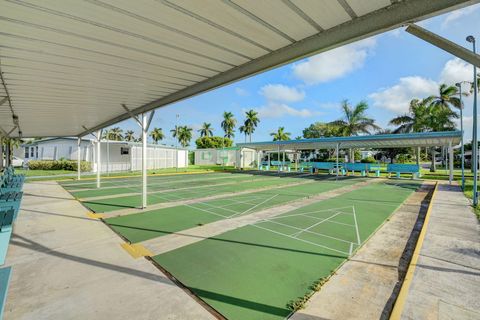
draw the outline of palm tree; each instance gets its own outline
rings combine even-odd
[[[343,136],[352,136],[362,134],[370,134],[370,129],[378,130],[381,128],[375,124],[375,120],[368,117],[367,118],[366,111],[368,108],[368,104],[364,101],[359,102],[355,107],[352,107],[347,100],[342,101],[342,106],[343,118],[332,122],[330,124],[337,127]],[[353,153],[351,148],[349,151],[349,156],[350,162],[354,162]]]
[[[104,131],[104,136],[103,134],[104,139],[110,140],[119,141],[123,140],[123,134],[122,136],[123,131],[122,129],[118,127],[113,127],[115,128],[108,129]]]
[[[130,142],[134,142],[135,140],[135,136],[134,136],[135,134],[133,130],[127,130],[125,133],[124,137],[125,141]]]
[[[240,133],[244,133],[245,137],[245,144],[247,141],[247,129],[245,125],[243,125],[239,127],[239,129]]]
[[[449,108],[460,109],[460,99],[458,96],[458,89],[455,85],[449,86],[445,84],[440,84],[438,95],[433,95],[427,98],[426,100],[430,105],[435,106],[442,108]]]
[[[425,132],[429,130],[429,117],[430,109],[427,103],[427,100],[422,100],[414,99],[410,101],[409,113],[396,117],[390,120],[389,124],[392,125],[399,126],[392,132],[395,133]]]
[[[273,141],[285,141],[290,140],[290,137],[291,133],[283,131],[286,129],[283,127],[279,127],[277,131],[269,134],[273,137]]]
[[[164,140],[165,136],[161,128],[155,128],[150,132],[150,136],[156,145],[157,143],[158,145],[158,141]]]
[[[178,129],[178,139],[180,143],[183,147],[185,147],[189,146],[189,144],[192,138],[192,133],[193,129],[188,127],[189,126],[180,126]]]
[[[295,140],[301,140],[304,138],[301,136],[297,136],[296,135]]]
[[[410,103],[409,113],[393,118],[388,124],[393,125],[399,126],[392,133],[401,133],[420,132],[429,131],[430,115],[431,107],[426,103],[429,102],[425,99],[423,100],[413,99]],[[415,150],[417,165],[419,165],[420,161],[420,149],[419,147]],[[434,171],[435,167],[435,163],[434,158],[435,148],[432,148],[432,165],[431,167]]]
[[[221,122],[221,126],[225,133],[224,137],[232,139],[235,135],[234,136],[234,131],[237,121],[234,117],[233,113],[231,112],[226,112],[226,110],[223,114],[223,119],[225,119]]]
[[[343,136],[355,136],[361,134],[370,134],[371,129],[377,130],[381,128],[375,124],[375,120],[367,117],[366,112],[368,108],[368,104],[364,101],[359,102],[354,108],[349,104],[348,100],[344,100],[342,103],[343,118],[332,122],[329,124],[339,127],[340,131]]]
[[[251,137],[257,126],[260,121],[258,117],[258,112],[257,112],[252,109],[245,113],[246,115],[246,119],[244,123],[244,133],[249,136],[249,140],[251,143]]]
[[[201,129],[198,130],[199,133],[200,131],[200,136],[202,137],[206,137],[213,136],[213,130],[211,126],[211,123],[206,123],[205,121],[202,125]]]

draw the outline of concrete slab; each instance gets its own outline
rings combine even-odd
[[[135,260],[120,247],[121,239],[101,222],[87,217],[88,211],[68,194],[64,189],[54,182],[35,182],[25,184],[25,194],[21,211],[17,220],[7,258],[7,265],[14,267],[4,315],[5,319],[152,319],[213,319],[212,315],[181,289],[175,285],[148,261],[144,259]]]
[[[480,267],[480,226],[473,212],[469,202],[464,196],[458,185],[440,184],[436,195],[432,203],[432,209],[424,240],[401,316],[402,319],[480,319]]]
[[[319,292],[315,293],[309,301],[304,309],[294,314],[290,319],[297,320],[346,319],[383,319],[388,318],[388,313],[392,306],[394,293],[400,277],[405,271],[406,264],[403,260],[405,251],[418,217],[420,210],[426,211],[425,203],[421,204],[433,186],[427,183],[418,191],[412,194],[392,216],[365,244],[350,260],[343,264],[322,288]]]

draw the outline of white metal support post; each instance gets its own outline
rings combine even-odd
[[[147,118],[147,114],[143,112],[142,117],[142,209],[147,207],[147,133],[148,129]]]
[[[452,142],[449,142],[448,148],[449,158],[449,184],[452,184],[453,178],[453,173],[454,155],[453,151]]]
[[[96,155],[97,169],[96,184],[97,188],[100,188],[101,186],[101,182],[100,178],[101,172],[101,140],[102,130],[98,130],[96,136],[96,142],[97,140],[96,147]]]
[[[77,180],[80,180],[81,178],[81,137],[78,137],[77,144]]]
[[[280,146],[278,146],[277,157],[278,162],[277,163],[277,172],[279,175],[280,171]]]
[[[339,143],[337,143],[336,146],[336,180],[338,180],[339,172]]]

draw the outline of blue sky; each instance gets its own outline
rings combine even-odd
[[[367,39],[278,68],[157,110],[151,127],[161,127],[168,136],[162,143],[173,144],[174,140],[170,136],[169,130],[173,128],[179,115],[178,124],[191,126],[195,131],[192,146],[198,135],[197,130],[203,122],[212,123],[215,135],[223,135],[220,125],[223,111],[232,111],[240,124],[244,119],[244,112],[252,108],[259,112],[261,121],[252,138],[253,141],[271,140],[270,133],[282,126],[295,137],[302,134],[304,128],[317,121],[326,122],[340,118],[339,107],[341,100],[347,99],[354,104],[365,99],[370,107],[367,114],[375,119],[380,126],[387,127],[388,121],[394,116],[408,111],[408,102],[413,98],[422,98],[437,92],[438,85],[442,83],[453,84],[459,81],[472,81],[473,69],[468,64],[437,48],[407,33],[402,28]],[[423,27],[463,46],[470,48],[470,44],[465,41],[465,37],[470,34],[474,35],[480,44],[480,5],[475,5],[426,20],[419,24]],[[471,138],[472,112],[472,97],[465,100],[465,130],[467,139]],[[139,129],[133,121],[129,120],[119,124],[125,130],[132,129],[138,133]],[[234,142],[243,142],[244,138],[237,130]]]

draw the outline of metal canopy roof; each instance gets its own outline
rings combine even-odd
[[[264,151],[271,151],[287,149],[292,150],[304,150],[327,149],[336,148],[338,143],[340,148],[344,149],[353,148],[385,148],[416,147],[447,146],[451,143],[454,146],[459,144],[462,136],[461,131],[449,131],[445,132],[432,132],[401,134],[388,134],[361,136],[343,137],[334,137],[313,139],[309,139],[282,141],[274,141],[247,143],[242,143],[236,144],[240,147]]]
[[[0,66],[3,77],[0,89],[0,103],[9,92],[9,98],[0,107],[0,132],[12,132],[12,136],[44,136],[79,136],[129,118],[130,114],[122,107],[123,103],[135,114],[145,112],[310,55],[324,51],[412,22],[478,2],[479,0],[272,0],[259,1],[249,0],[135,0],[0,0]],[[12,114],[18,115],[18,122],[12,120]]]

